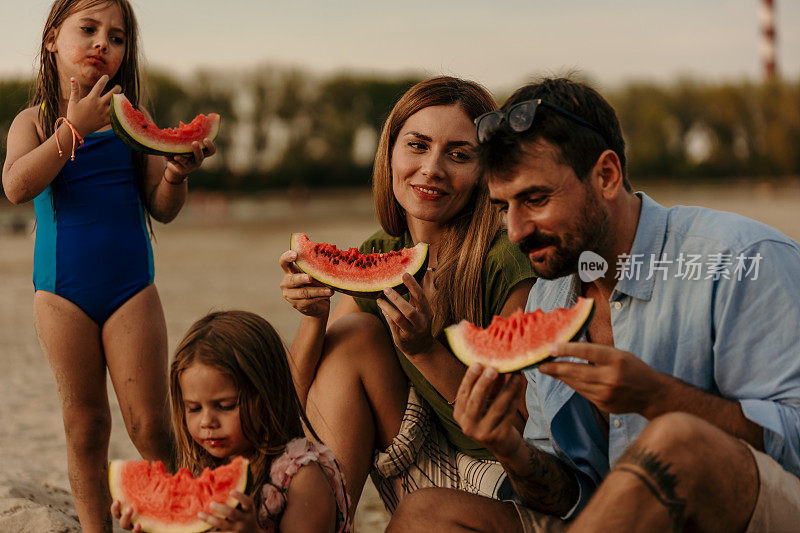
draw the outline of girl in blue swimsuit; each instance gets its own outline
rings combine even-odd
[[[153,260],[148,227],[150,217],[166,224],[180,211],[187,194],[186,176],[216,149],[210,140],[195,144],[193,156],[166,158],[133,153],[109,130],[109,102],[112,94],[122,91],[135,106],[140,97],[136,20],[127,0],[55,0],[44,29],[36,93],[31,107],[19,113],[10,127],[2,179],[6,195],[16,205],[33,199],[38,223],[34,259],[34,313],[37,333],[57,382],[65,426],[70,483],[82,529],[87,532],[111,531],[107,482],[107,455],[111,421],[105,378],[108,368],[130,438],[144,458],[169,462],[172,448],[167,395],[167,336],[163,312],[153,280]]]

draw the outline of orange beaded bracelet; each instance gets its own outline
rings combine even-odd
[[[58,136],[57,129],[62,122],[68,126],[72,133],[72,147],[70,160],[74,161],[74,158],[76,146],[81,146],[84,142],[83,138],[79,134],[76,129],[66,117],[60,117],[55,121],[54,130],[56,134],[56,141],[58,149],[59,157],[63,156],[63,153]]]

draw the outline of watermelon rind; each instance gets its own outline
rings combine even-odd
[[[546,361],[552,359],[546,345],[534,350],[530,350],[502,360],[494,358],[490,360],[477,354],[466,340],[462,329],[470,324],[465,320],[444,329],[448,343],[452,351],[461,362],[468,366],[476,362],[486,366],[493,366],[498,373],[506,373],[533,368]],[[550,343],[572,342],[581,338],[588,328],[595,310],[595,304],[592,298],[583,298],[571,309],[575,315],[570,322],[563,327],[555,338],[551,339]]]
[[[384,295],[384,288],[391,288],[401,295],[410,291],[403,281],[402,274],[380,280],[367,284],[349,283],[329,274],[320,271],[300,257],[300,245],[298,240],[301,233],[292,233],[290,240],[290,249],[296,251],[299,257],[295,264],[298,268],[320,283],[338,292],[359,298],[376,300]],[[411,264],[403,273],[409,273],[417,282],[421,284],[426,272],[429,258],[429,245],[425,243],[419,243],[412,248],[416,252]]]
[[[110,106],[110,121],[114,132],[124,143],[136,150],[147,154],[164,156],[187,155],[193,153],[192,142],[197,141],[202,144],[204,137],[213,141],[218,135],[220,124],[220,116],[215,113],[209,114],[208,118],[212,124],[210,132],[202,138],[194,139],[186,143],[162,143],[138,134],[126,118],[122,106],[129,100],[122,94],[113,94]],[[208,151],[204,147],[204,152]]]
[[[209,530],[213,527],[206,522],[198,519],[194,522],[177,524],[165,522],[154,517],[138,515],[135,511],[132,517],[132,525],[140,524],[143,533],[202,533]],[[118,500],[122,502],[122,513],[127,507],[126,499],[122,489],[122,480],[123,468],[127,460],[111,460],[109,464],[109,487],[112,500]],[[242,466],[243,471],[235,489],[242,493],[246,493],[252,482],[248,459],[242,459]],[[229,497],[225,504],[235,509],[241,503],[235,498]]]

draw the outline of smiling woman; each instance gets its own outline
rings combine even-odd
[[[419,284],[410,275],[404,278],[410,293],[408,301],[389,288],[377,302],[344,297],[330,314],[330,291],[311,282],[295,267],[296,252],[285,252],[279,261],[285,273],[281,286],[286,300],[305,315],[290,351],[295,386],[301,399],[306,401],[308,416],[325,443],[332,447],[344,471],[350,496],[356,502],[369,473],[388,509],[393,512],[402,496],[419,488],[434,486],[455,488],[498,498],[505,474],[487,451],[465,437],[453,419],[452,403],[465,368],[442,343],[442,328],[463,319],[486,326],[493,315],[507,315],[523,305],[534,279],[529,263],[501,231],[499,217],[488,201],[488,193],[475,152],[478,145],[473,120],[496,106],[484,88],[473,82],[443,76],[416,84],[397,102],[384,125],[374,165],[373,198],[382,229],[363,242],[360,250],[388,252],[428,242],[431,267]]]

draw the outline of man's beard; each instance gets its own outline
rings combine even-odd
[[[537,230],[525,237],[519,244],[521,251],[527,256],[531,251],[553,245],[554,250],[546,261],[538,262],[531,261],[532,269],[539,278],[550,280],[577,273],[580,253],[587,250],[598,252],[604,251],[608,246],[610,239],[610,222],[607,214],[595,195],[587,186],[585,200],[582,210],[577,216],[575,225],[563,234],[563,236],[543,234]]]

